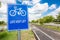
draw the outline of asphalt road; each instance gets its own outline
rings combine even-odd
[[[48,29],[41,27],[37,25],[30,25],[35,34],[37,35],[38,39],[39,40],[60,40],[60,32],[58,32]]]

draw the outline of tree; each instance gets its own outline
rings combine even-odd
[[[42,24],[44,23],[44,19],[39,19],[39,23]]]
[[[0,8],[1,6],[1,1],[0,3]]]
[[[45,24],[46,23],[53,22],[54,19],[56,19],[52,16],[47,16],[43,18]]]
[[[5,22],[4,21],[0,21],[0,25],[5,24]]]
[[[36,21],[33,20],[30,22],[34,23]]]
[[[60,11],[59,14],[57,16],[57,21],[60,22]]]
[[[37,22],[41,24],[46,23],[53,22],[54,19],[56,19],[52,16],[45,16],[45,17],[38,19]]]

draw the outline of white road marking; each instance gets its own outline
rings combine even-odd
[[[34,28],[39,31],[46,35],[48,37],[53,40],[56,40],[50,36],[38,28],[34,26],[33,28]]]
[[[38,39],[39,40],[40,40],[40,39],[36,33],[34,29],[33,31],[34,33]]]

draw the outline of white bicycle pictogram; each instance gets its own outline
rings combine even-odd
[[[16,14],[23,16],[26,16],[26,11],[24,10],[22,10],[22,8],[17,9],[17,7],[14,7],[14,10],[12,10],[9,12],[10,16],[16,16]],[[18,9],[18,13],[17,11]]]

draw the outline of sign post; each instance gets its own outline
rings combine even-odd
[[[8,28],[9,32],[11,30],[17,30],[18,32],[18,40],[22,40],[19,38],[21,37],[20,34],[21,34],[20,31],[21,30],[28,29],[28,13],[27,6],[25,5],[13,4],[8,4]]]
[[[21,40],[21,30],[19,30],[18,33],[18,40]]]
[[[18,33],[18,40],[21,40],[21,30],[19,30]],[[22,4],[22,0],[16,0],[17,5],[18,4]]]
[[[18,40],[21,40],[21,30],[19,30],[18,33]],[[22,0],[16,0],[17,5],[18,4],[22,4]]]

